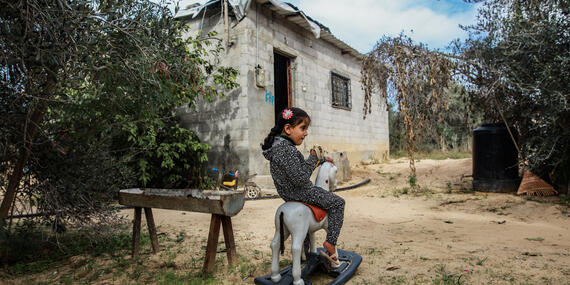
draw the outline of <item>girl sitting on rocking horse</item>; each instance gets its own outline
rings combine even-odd
[[[269,134],[265,139],[262,148],[264,157],[270,161],[270,171],[278,193],[286,202],[295,201],[317,206],[325,210],[328,215],[328,228],[326,238],[323,246],[329,254],[322,253],[330,262],[333,269],[341,266],[336,249],[336,244],[343,222],[345,201],[341,197],[314,185],[310,179],[312,172],[320,163],[315,149],[311,149],[309,157],[305,160],[302,154],[296,147],[301,144],[306,136],[310,123],[310,117],[303,109],[291,107],[282,111],[278,117],[277,123],[271,130]],[[328,158],[324,159],[332,163],[332,159]]]

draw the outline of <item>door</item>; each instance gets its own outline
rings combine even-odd
[[[275,111],[274,109],[275,117],[275,124],[277,121],[277,119],[283,109],[288,108],[292,106],[292,88],[291,65],[291,59],[281,54],[274,52],[274,85]]]

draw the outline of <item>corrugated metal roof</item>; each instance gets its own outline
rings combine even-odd
[[[285,19],[313,33],[316,38],[321,38],[326,41],[337,47],[341,50],[341,54],[349,54],[359,59],[363,59],[365,56],[352,47],[336,37],[332,34],[329,28],[308,16],[302,11],[295,6],[289,3],[284,3],[277,0],[254,0],[254,1],[271,10]],[[186,10],[180,10],[174,18],[180,18],[192,15],[194,17],[200,13],[204,7],[220,1],[221,0],[211,0],[201,6]],[[248,6],[250,1],[246,1]]]
[[[319,37],[328,42],[332,44],[340,49],[342,54],[349,54],[362,60],[365,56],[352,47],[347,44],[333,35],[328,27],[314,20],[308,16],[303,12],[295,6],[289,3],[285,3],[298,12],[293,13],[283,10],[276,6],[270,2],[277,0],[258,0],[255,2],[262,4],[286,19],[312,32],[312,27],[310,23],[312,22],[317,25],[320,29],[320,33]]]

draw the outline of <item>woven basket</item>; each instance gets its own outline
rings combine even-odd
[[[520,185],[517,192],[517,195],[542,196],[551,196],[558,195],[558,192],[549,184],[532,172],[527,169],[524,174]]]

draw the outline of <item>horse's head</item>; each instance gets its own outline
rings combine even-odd
[[[335,191],[337,182],[336,179],[337,167],[333,164],[329,162],[324,162],[321,166],[316,179],[315,181],[315,185],[324,189],[328,191]]]

